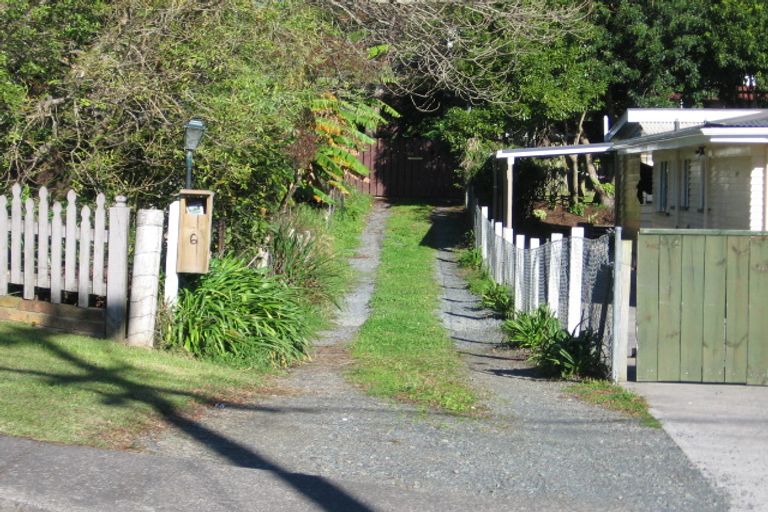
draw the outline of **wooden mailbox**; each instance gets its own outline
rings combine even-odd
[[[181,273],[208,274],[209,267],[212,224],[213,202],[214,192],[206,190],[182,189],[179,194],[179,230],[177,263],[176,272]]]

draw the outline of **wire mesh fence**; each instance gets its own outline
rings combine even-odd
[[[482,256],[486,271],[495,282],[507,285],[513,297],[516,311],[531,311],[546,303],[560,321],[563,327],[575,335],[587,329],[602,341],[604,362],[611,368],[613,355],[614,337],[614,323],[615,233],[611,232],[595,239],[585,239],[583,228],[573,228],[570,236],[566,238],[559,234],[553,234],[551,239],[546,241],[514,234],[511,229],[504,229],[500,223],[488,218],[487,209],[473,204],[469,206],[472,212],[476,247]]]

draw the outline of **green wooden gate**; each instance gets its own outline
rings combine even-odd
[[[768,233],[742,231],[641,229],[638,241],[637,296],[637,381],[676,381],[753,384],[768,385]]]

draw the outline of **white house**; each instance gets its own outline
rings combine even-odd
[[[768,110],[674,109],[634,109],[627,112],[606,135],[615,157],[617,184],[616,224],[623,226],[629,234],[642,227],[697,229],[736,229],[758,231],[768,231]]]
[[[634,237],[639,228],[732,229],[768,231],[768,110],[754,109],[630,109],[605,133],[605,142],[597,144],[540,148],[520,148],[497,151],[496,158],[506,161],[506,173],[500,173],[496,180],[498,199],[493,209],[506,226],[511,224],[511,202],[515,159],[527,157],[549,157],[583,153],[610,155],[615,167],[616,183],[616,223],[624,228],[626,236]]]

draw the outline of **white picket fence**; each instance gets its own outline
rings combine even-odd
[[[64,292],[77,293],[78,307],[88,307],[92,295],[105,296],[107,332],[117,333],[124,332],[128,284],[128,234],[130,211],[123,196],[118,196],[114,205],[105,211],[105,195],[97,195],[95,212],[87,204],[78,209],[76,192],[68,191],[66,206],[55,200],[50,206],[48,190],[44,187],[39,190],[37,202],[32,197],[22,200],[22,190],[19,184],[13,184],[10,202],[10,215],[8,211],[9,201],[5,195],[0,196],[0,296],[9,294],[9,285],[21,285],[23,299],[35,299],[37,289],[50,289],[50,303],[57,304],[62,302]]]
[[[569,332],[577,334],[583,329],[589,329],[602,337],[607,359],[613,370],[613,378],[618,381],[626,379],[626,351],[629,301],[628,291],[631,245],[621,241],[621,228],[616,228],[614,235],[605,235],[598,239],[585,239],[583,227],[573,227],[568,238],[556,233],[547,242],[516,233],[490,218],[487,207],[478,206],[470,202],[469,207],[473,217],[475,245],[481,255],[484,266],[493,281],[507,285],[513,294],[515,311],[530,311],[545,303]]]

